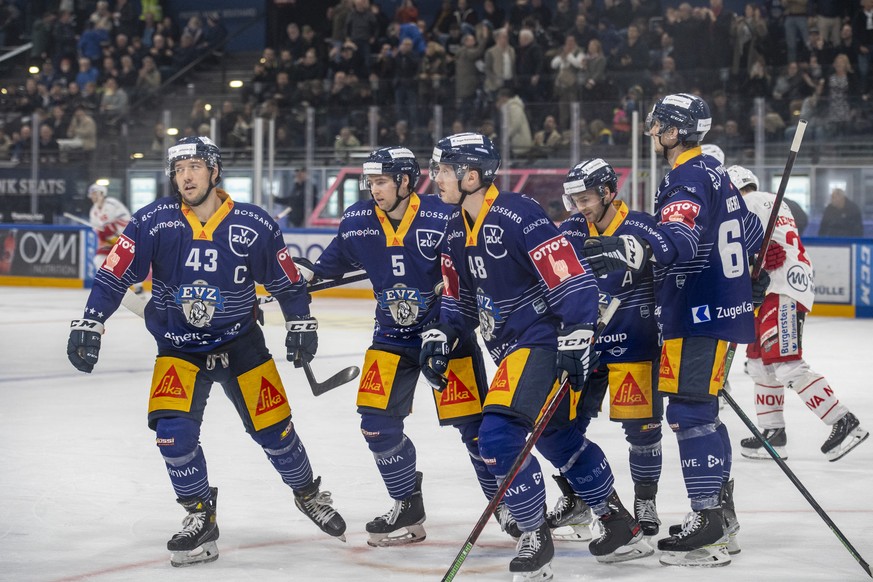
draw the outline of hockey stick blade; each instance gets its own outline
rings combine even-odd
[[[360,369],[356,366],[351,366],[343,369],[322,382],[318,382],[309,363],[304,361],[302,364],[307,380],[314,396],[319,396],[353,380],[360,374]]]

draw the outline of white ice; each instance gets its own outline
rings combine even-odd
[[[270,348],[277,355],[298,430],[316,470],[348,524],[347,544],[325,536],[295,508],[292,497],[258,447],[249,439],[229,402],[217,385],[207,408],[202,437],[212,485],[219,487],[220,558],[214,563],[182,569],[170,568],[165,543],[183,519],[145,417],[155,347],[141,320],[122,309],[109,320],[98,365],[90,376],[71,367],[65,356],[69,320],[81,316],[86,290],[4,288],[0,294],[0,581],[146,581],[403,580],[439,580],[452,562],[486,505],[456,430],[438,427],[428,388],[421,383],[415,413],[407,420],[407,431],[417,447],[427,513],[427,541],[407,548],[368,548],[363,524],[387,510],[391,504],[358,427],[353,383],[317,398],[312,395],[301,372],[283,359],[284,333],[278,310],[270,305],[265,330]],[[858,560],[873,560],[869,525],[873,519],[873,438],[839,461],[830,464],[818,449],[830,432],[792,392],[786,394],[789,467],[861,556],[853,557],[774,461],[750,461],[739,456],[739,440],[750,433],[730,407],[721,411],[735,447],[734,471],[742,551],[728,567],[705,570],[660,567],[656,556],[619,565],[601,565],[587,552],[587,544],[559,542],[553,564],[556,580],[626,580],[835,581],[868,579]],[[812,317],[807,323],[805,341],[808,362],[829,379],[838,396],[868,428],[873,428],[873,321]],[[320,348],[313,367],[319,379],[361,361],[372,332],[372,301],[316,298],[311,309],[321,322]],[[507,581],[515,544],[491,520],[463,566],[456,580]],[[673,435],[668,430],[664,439],[664,469],[657,501],[664,528],[681,520],[688,508]],[[616,475],[618,492],[629,506],[633,496],[627,465],[627,447],[619,426],[602,418],[595,420],[588,435],[605,449]],[[739,356],[730,377],[734,396],[748,415],[754,415],[751,384]],[[547,478],[550,506],[558,496],[556,485]]]

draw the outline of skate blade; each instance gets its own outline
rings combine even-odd
[[[739,554],[741,552],[741,548],[739,544],[738,537],[736,533],[730,533],[728,536],[728,542],[726,547],[728,554],[733,555]]]
[[[718,567],[725,566],[731,563],[731,559],[725,544],[718,543],[693,550],[688,552],[680,551],[676,552],[666,551],[662,553],[659,560],[662,565],[669,566],[696,567]]]
[[[553,579],[553,574],[550,562],[536,571],[530,572],[513,572],[513,582],[545,582]]]
[[[173,567],[185,567],[197,564],[211,562],[218,559],[219,554],[216,542],[207,542],[190,551],[177,551],[171,552],[170,562]]]
[[[641,536],[638,540],[626,545],[620,547],[612,553],[595,557],[598,562],[603,563],[619,563],[647,557],[654,554],[654,548],[645,537]]]
[[[425,531],[421,523],[405,527],[405,531],[393,536],[389,534],[371,533],[367,543],[370,547],[387,547],[403,545],[407,545],[424,541],[426,537]]]
[[[583,542],[592,540],[593,536],[589,525],[585,524],[570,524],[559,526],[551,530],[552,537],[553,541]]]
[[[764,447],[753,449],[741,448],[741,455],[746,458],[757,460],[773,460],[773,458]],[[773,449],[783,461],[788,459],[785,449],[785,446],[772,446]]]
[[[831,462],[837,461],[863,442],[869,437],[869,432],[859,427],[857,427],[851,431],[839,446],[826,453],[827,458]]]

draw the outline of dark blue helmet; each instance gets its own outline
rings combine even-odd
[[[607,185],[612,193],[617,192],[617,176],[611,165],[601,158],[594,158],[578,163],[569,171],[563,185],[564,189],[563,199],[566,210],[573,211],[575,207],[571,196],[588,190],[595,190],[601,198],[606,195]]]
[[[419,180],[421,173],[420,167],[412,151],[404,147],[384,147],[375,150],[369,154],[368,158],[363,164],[363,170],[360,182],[361,190],[370,190],[367,176],[376,175],[393,175],[395,182],[399,187],[403,174],[409,176],[409,192],[413,191]]]
[[[216,184],[221,180],[221,157],[219,148],[212,140],[207,137],[201,136],[196,137],[184,137],[178,140],[177,143],[169,148],[167,158],[166,175],[173,181],[175,174],[175,162],[188,159],[202,159],[210,169],[218,166],[219,172]]]
[[[501,162],[500,154],[487,136],[479,133],[469,132],[451,135],[440,140],[434,148],[430,166],[432,180],[435,175],[439,164],[448,164],[455,167],[456,176],[460,181],[469,169],[479,170],[483,184],[491,184],[495,178]]]
[[[681,93],[666,96],[657,101],[646,120],[646,131],[650,132],[655,120],[658,121],[662,132],[672,127],[677,128],[680,142],[700,143],[711,127],[712,119],[709,107],[703,99],[694,95]]]

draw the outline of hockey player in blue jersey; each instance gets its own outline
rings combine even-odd
[[[598,414],[604,395],[608,393],[610,419],[622,423],[629,446],[629,464],[635,492],[634,513],[646,536],[658,535],[660,522],[656,507],[656,497],[662,462],[661,442],[662,398],[657,389],[658,368],[660,349],[654,302],[652,268],[648,263],[640,272],[613,272],[596,280],[601,293],[621,300],[620,306],[598,340],[599,362],[583,392],[579,407],[579,422],[585,427]],[[626,204],[617,198],[617,176],[611,165],[599,157],[578,163],[570,170],[564,183],[564,203],[568,211],[578,211],[560,225],[561,233],[572,242],[580,254],[586,240],[592,237],[641,234],[654,226],[654,217],[642,212],[629,210]],[[588,530],[577,525],[589,522],[587,508],[569,490],[559,475],[556,479],[564,494],[548,517],[552,528],[571,525],[577,534],[568,539],[583,539]]]
[[[167,171],[175,196],[159,199],[136,212],[99,269],[82,318],[72,321],[67,353],[72,365],[89,374],[97,362],[105,321],[117,310],[128,286],[143,281],[152,269],[153,292],[144,312],[146,326],[158,344],[149,398],[148,424],[156,433],[156,441],[179,502],[187,512],[182,529],[167,542],[173,567],[208,562],[218,559],[217,488],[210,486],[204,454],[199,442],[202,417],[213,383],[218,382],[235,407],[248,433],[261,447],[286,484],[292,489],[297,507],[323,531],[344,541],[345,521],[332,507],[330,492],[320,490],[320,478],[315,478],[305,449],[294,427],[286,392],[257,321],[256,280],[277,299],[285,319],[287,356],[290,361],[312,360],[317,348],[317,323],[309,314],[307,286],[289,255],[278,226],[259,206],[235,202],[218,186],[222,171],[219,148],[206,137],[185,137],[168,149]]]
[[[758,219],[748,211],[719,161],[702,153],[699,144],[711,126],[710,108],[701,98],[686,93],[665,96],[655,104],[645,124],[655,151],[663,156],[671,168],[659,186],[655,203],[656,226],[639,234],[591,238],[583,250],[592,268],[599,274],[641,270],[650,259],[654,260],[656,311],[663,340],[658,389],[669,398],[665,417],[677,436],[684,479],[692,510],[680,527],[670,527],[671,536],[658,541],[658,548],[664,552],[659,560],[666,565],[715,566],[730,564],[729,544],[739,527],[733,507],[733,484],[730,480],[731,448],[726,427],[719,421],[717,396],[724,383],[724,360],[729,342],[746,343],[754,340],[754,319],[748,257],[758,250],[764,232]]]
[[[478,326],[492,359],[499,365],[487,394],[478,444],[488,470],[499,480],[505,478],[547,399],[560,386],[555,379],[566,373],[572,389],[536,444],[539,452],[562,471],[574,490],[600,518],[604,533],[588,547],[600,561],[619,561],[644,555],[622,550],[643,538],[640,526],[621,504],[613,486],[614,478],[601,448],[586,438],[574,422],[577,396],[589,373],[593,355],[591,342],[597,318],[598,290],[592,274],[536,201],[517,193],[499,191],[493,183],[501,158],[488,137],[475,133],[461,133],[440,140],[432,153],[431,174],[443,201],[455,206],[447,227],[442,256],[444,288],[439,323],[425,333],[420,362],[425,376],[435,387],[443,381],[452,344]],[[506,492],[505,501],[523,533],[517,545],[517,556],[509,563],[516,580],[550,580],[554,545],[544,513],[545,487],[538,459],[530,455]]]
[[[421,491],[422,473],[416,471],[416,448],[404,429],[404,419],[410,414],[420,371],[418,364],[422,332],[438,318],[441,278],[439,250],[451,208],[435,196],[419,196],[414,190],[420,176],[420,167],[411,150],[401,147],[383,147],[372,152],[362,166],[361,188],[372,198],[355,203],[344,214],[337,235],[314,264],[298,258],[304,277],[337,278],[350,271],[364,269],[370,278],[377,303],[373,343],[366,352],[357,400],[362,432],[394,504],[388,512],[366,524],[370,546],[391,546],[424,541],[426,514]],[[440,425],[456,426],[469,453],[483,492],[490,499],[497,490],[497,482],[484,465],[478,450],[477,437],[487,381],[482,354],[473,331],[468,331],[452,355],[446,384],[433,393]],[[498,512],[503,526],[516,537],[520,536],[504,506]]]

